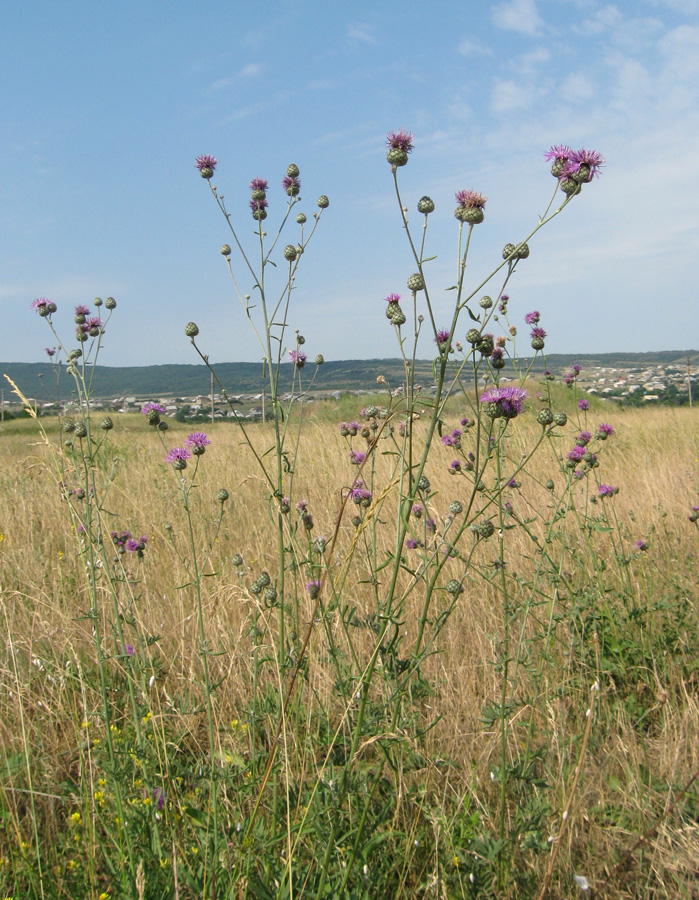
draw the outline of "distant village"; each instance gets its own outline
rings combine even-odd
[[[676,364],[656,364],[643,367],[629,367],[589,366],[583,369],[577,378],[578,391],[628,405],[658,404],[683,405],[699,399],[699,368]],[[183,422],[234,420],[261,420],[271,415],[270,395],[262,393],[229,394],[227,399],[219,393],[184,397],[125,396],[90,400],[92,409],[121,413],[138,412],[146,402],[159,402],[165,409],[164,416]],[[376,391],[358,390],[315,391],[303,397],[305,404],[323,401],[337,401],[344,396],[376,395]],[[54,402],[28,398],[40,415],[70,414],[77,406],[75,401]],[[20,411],[16,397],[2,393],[2,415],[13,416]],[[300,401],[302,396],[288,393],[280,398],[285,404]],[[423,389],[425,394],[432,395],[436,394],[436,384],[426,384]],[[399,387],[391,393],[401,395],[403,388]],[[503,373],[501,383],[511,380]]]

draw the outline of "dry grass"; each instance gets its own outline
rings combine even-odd
[[[600,582],[600,562],[605,562],[607,591],[623,588],[635,607],[654,610],[638,637],[647,643],[642,669],[629,671],[630,686],[603,669],[598,719],[594,726],[561,855],[574,860],[575,870],[610,878],[598,896],[698,896],[699,830],[676,810],[660,826],[623,871],[612,869],[621,853],[668,808],[677,792],[699,766],[699,705],[696,673],[659,638],[682,600],[691,608],[673,646],[697,645],[696,528],[687,521],[688,508],[698,500],[699,421],[694,409],[646,409],[638,411],[610,410],[589,420],[611,419],[618,434],[605,444],[599,480],[621,487],[614,504],[618,533],[584,535],[570,516],[567,525],[571,548],[565,562],[580,593]],[[45,764],[45,786],[76,777],[82,722],[92,716],[97,703],[84,675],[94,654],[79,544],[57,485],[48,448],[21,423],[7,423],[0,438],[0,604],[4,649],[0,662],[0,736],[5,764],[5,805],[20,822],[21,803],[11,790],[24,748],[29,745]],[[134,634],[158,637],[147,649],[157,680],[149,695],[154,721],[179,715],[182,740],[206,747],[201,715],[190,715],[181,700],[201,677],[193,599],[169,546],[167,525],[178,541],[186,528],[174,479],[163,463],[163,450],[142,419],[118,418],[113,444],[120,461],[107,505],[115,528],[149,536],[145,559],[135,566]],[[225,679],[215,698],[223,751],[232,747],[225,725],[244,711],[249,695],[254,650],[249,625],[257,599],[248,591],[250,579],[266,568],[274,575],[275,529],[264,482],[236,427],[220,424],[208,429],[212,442],[200,468],[196,516],[203,535],[213,533],[217,514],[216,491],[225,486],[231,495],[205,583],[207,638],[216,651],[213,680]],[[490,773],[496,766],[498,734],[479,720],[485,703],[497,698],[501,681],[493,664],[502,628],[499,589],[488,577],[472,577],[423,671],[437,692],[418,701],[423,721],[440,718],[427,743],[429,759],[450,760],[448,769],[431,763],[406,777],[406,787],[421,778],[432,796],[448,799],[450,809],[478,809],[486,823],[497,805]],[[513,760],[531,722],[540,738],[545,777],[556,786],[558,809],[563,810],[571,767],[585,723],[585,707],[592,669],[577,656],[582,641],[572,620],[557,631],[552,664],[537,681],[535,663],[521,675],[511,751]],[[353,481],[345,441],[331,424],[308,421],[299,446],[293,497],[306,497],[315,520],[314,534],[332,535],[345,488]],[[519,516],[537,516],[537,534],[551,510],[551,493],[543,485],[550,476],[561,485],[553,448],[547,448],[518,476],[523,485],[511,498]],[[309,721],[320,708],[344,715],[318,632],[312,645],[307,685]],[[427,471],[436,494],[434,512],[444,517],[449,501],[460,498],[460,481],[447,474],[450,451],[439,446]],[[508,566],[530,584],[538,559],[523,531],[517,529],[509,545]],[[356,564],[344,596],[364,617],[376,608],[371,586],[359,582],[369,569]],[[524,417],[516,423],[507,451],[513,461],[540,434],[539,425]],[[355,535],[346,510],[330,572],[336,578]],[[415,638],[420,596],[413,594],[406,606],[402,652],[406,657]],[[300,630],[306,627],[312,610],[298,572],[296,597]],[[545,603],[533,610],[523,633],[528,639],[544,626],[550,606]],[[287,752],[308,773],[318,764],[301,740]],[[376,457],[375,496],[391,479],[391,457]],[[487,575],[493,549],[483,541],[474,555],[475,571]],[[378,555],[393,548],[391,525],[376,527]],[[230,562],[240,552],[251,578],[239,575]],[[253,426],[254,441],[265,447],[266,426]],[[650,543],[647,554],[633,552],[638,537]],[[168,432],[168,445],[175,446],[183,425]],[[335,617],[332,635],[342,645],[343,633]],[[574,428],[569,424],[560,452],[567,450]],[[395,503],[395,490],[386,500],[384,520]],[[370,633],[356,647],[368,654]],[[656,609],[663,601],[670,605],[666,617]],[[635,692],[639,703],[620,702]],[[576,597],[559,601],[571,609]],[[631,561],[617,567],[620,554]]]

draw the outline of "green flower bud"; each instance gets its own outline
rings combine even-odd
[[[386,158],[391,165],[395,167],[401,167],[406,165],[408,161],[408,153],[400,148],[393,147],[388,150]]]
[[[511,258],[515,256],[516,250],[515,245],[511,243],[507,243],[504,247],[502,253],[502,257],[506,260]]]
[[[218,491],[217,496],[218,501],[223,504],[229,499],[229,493],[224,487]]]
[[[105,417],[100,424],[100,428],[105,431],[110,431],[114,427],[112,417]]]
[[[185,328],[185,335],[191,338],[195,337],[199,334],[199,330],[197,325],[193,322],[189,322]]]
[[[295,178],[299,176],[300,172],[299,167],[295,164],[290,164],[287,169],[286,174],[288,177]]]
[[[446,587],[446,591],[453,596],[457,596],[464,592],[464,588],[458,580],[454,579],[450,579],[447,583]]]
[[[74,432],[75,436],[81,439],[87,437],[87,428],[83,422],[80,422],[75,425]]]
[[[318,367],[319,366],[323,365],[324,361],[324,358],[322,354],[318,354],[315,358],[315,363]]]
[[[306,223],[307,219],[306,215],[302,213],[299,213],[296,217],[296,221],[297,223],[302,225]]]
[[[463,506],[461,502],[457,500],[450,502],[448,508],[450,513],[454,515],[460,514],[463,510]]]
[[[419,273],[415,273],[408,278],[407,285],[408,289],[414,292],[418,292],[425,289],[425,282],[423,276]]]
[[[117,304],[115,299],[111,296],[106,299],[105,303],[105,307],[110,311],[116,308]]]
[[[220,249],[220,253],[226,257],[230,256],[232,251],[230,245],[226,244],[223,244]]]
[[[479,301],[479,305],[484,309],[488,309],[493,306],[493,302],[492,298],[486,295],[482,297]]]
[[[326,195],[322,195],[318,198],[317,202],[318,208],[325,209],[329,207],[329,199]]]
[[[434,211],[435,207],[434,201],[428,196],[423,196],[418,202],[417,207],[418,211],[426,215]]]
[[[297,257],[297,251],[295,246],[291,245],[287,245],[284,249],[284,258],[290,262],[293,262]]]
[[[567,424],[567,417],[566,413],[562,412],[554,413],[553,419],[554,425],[562,427]]]
[[[243,565],[243,557],[239,554],[235,554],[232,558],[231,562],[234,567],[238,568]]]
[[[545,408],[540,410],[537,414],[537,422],[544,427],[546,427],[552,424],[554,420],[554,416],[550,409]]]

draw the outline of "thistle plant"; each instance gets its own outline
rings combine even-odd
[[[62,558],[61,615],[79,637],[64,653],[27,655],[10,626],[11,610],[0,595],[7,631],[5,704],[18,707],[18,756],[4,750],[0,797],[0,896],[151,897],[545,897],[625,882],[635,853],[678,808],[696,780],[665,779],[648,826],[652,778],[628,772],[644,788],[633,800],[638,839],[628,842],[630,809],[601,802],[622,723],[631,717],[646,760],[664,716],[674,666],[687,695],[699,632],[692,620],[689,581],[655,563],[654,547],[662,539],[675,550],[675,534],[634,520],[626,505],[630,493],[611,462],[626,451],[624,425],[584,388],[579,364],[554,375],[546,355],[553,342],[544,312],[522,308],[514,285],[538,250],[537,235],[572,204],[595,202],[592,187],[604,161],[597,152],[556,146],[546,153],[554,186],[544,214],[495,254],[491,272],[472,273],[471,247],[488,232],[488,201],[480,189],[455,186],[454,206],[443,212],[427,194],[406,199],[399,177],[417,149],[410,131],[388,133],[385,153],[411,263],[385,299],[376,298],[377,321],[395,337],[400,376],[377,371],[375,391],[361,404],[349,397],[311,421],[305,403],[318,381],[324,357],[307,343],[294,292],[329,200],[321,193],[311,212],[301,197],[308,180],[293,163],[272,182],[255,176],[231,209],[214,183],[220,163],[209,154],[194,162],[226,228],[218,256],[258,348],[264,401],[261,421],[244,420],[209,359],[206,330],[191,320],[183,331],[230,405],[232,422],[201,431],[170,420],[164,404],[150,399],[132,419],[93,409],[94,368],[116,301],[75,307],[75,340],[65,344],[54,327],[60,311],[45,297],[32,304],[53,332],[47,350],[58,388],[70,378],[76,402],[54,429],[42,422],[42,458],[74,537],[74,573]],[[60,787],[43,778],[36,736],[48,685],[69,700],[56,765]],[[443,214],[453,226],[454,248],[446,293],[437,282],[432,225]],[[586,836],[595,824],[612,850],[596,869]],[[432,384],[416,374],[429,348]],[[647,891],[660,890],[661,880],[643,872]],[[699,511],[692,505],[686,527],[697,526]]]

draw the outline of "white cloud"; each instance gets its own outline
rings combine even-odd
[[[253,78],[259,76],[264,68],[261,63],[252,63],[245,66],[236,74],[236,78],[241,79]]]
[[[208,89],[207,93],[212,93],[224,89],[229,86],[232,82],[230,78],[223,78],[213,83]]]
[[[369,44],[376,44],[376,39],[372,26],[365,24],[358,24],[349,27],[347,34],[349,39],[354,42]]]
[[[468,56],[480,55],[491,56],[493,55],[493,50],[480,42],[472,40],[468,38],[463,38],[458,45],[458,51],[461,55]]]
[[[534,92],[528,87],[519,82],[511,80],[504,80],[496,79],[491,96],[491,107],[497,113],[507,113],[530,108],[534,101]]]
[[[510,0],[495,6],[490,14],[494,25],[502,29],[515,31],[523,34],[534,35],[545,25],[538,12],[535,0]]]

